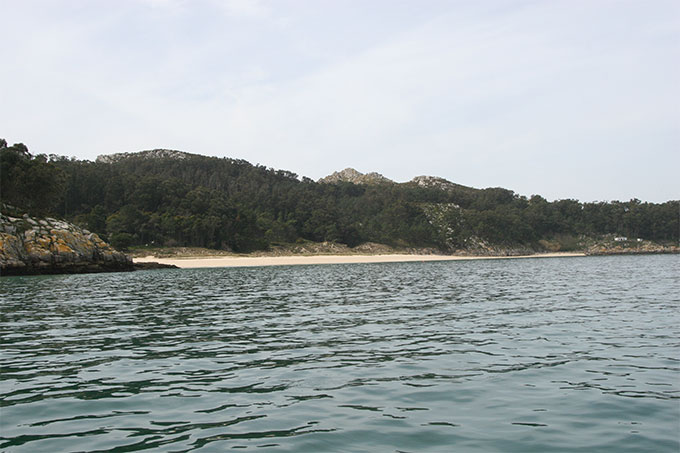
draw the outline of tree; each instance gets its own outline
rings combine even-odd
[[[20,143],[7,148],[6,143],[3,139],[4,146],[0,147],[0,196],[3,202],[39,215],[54,214],[54,208],[63,196],[65,188],[65,174],[51,163],[47,162],[46,156],[41,155],[34,157],[28,152],[28,148]]]

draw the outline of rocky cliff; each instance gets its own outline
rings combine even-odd
[[[38,219],[24,215],[18,218],[0,213],[0,275],[9,275],[98,272],[134,270],[131,258],[120,252],[116,251],[95,234],[63,221],[51,218]]]

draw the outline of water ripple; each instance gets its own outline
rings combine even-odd
[[[114,274],[2,278],[0,282],[0,388],[0,448],[7,452],[74,451],[102,452],[151,450],[181,452],[252,448],[281,451],[547,451],[559,446],[561,451],[678,451],[680,379],[680,262],[677,256],[622,257],[376,264],[137,272],[133,274]]]

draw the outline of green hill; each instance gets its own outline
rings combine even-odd
[[[456,184],[441,178],[422,176],[406,183],[395,183],[375,173],[363,175],[353,170],[338,173],[326,182],[316,182],[289,172],[251,164],[243,160],[209,157],[170,150],[154,150],[103,156],[93,162],[52,155],[32,156],[23,144],[9,146],[3,139],[0,143],[0,196],[3,202],[36,214],[64,218],[98,234],[120,248],[139,245],[204,247],[242,252],[267,249],[273,245],[299,241],[336,242],[352,247],[369,242],[401,247],[432,247],[446,252],[501,253],[505,250],[565,250],[582,248],[600,238],[619,236],[672,243],[678,239],[678,200],[657,204],[633,200],[622,202],[583,203],[571,199],[549,202],[537,195],[527,198],[503,188],[477,189]],[[355,178],[355,183],[344,180],[342,174]]]

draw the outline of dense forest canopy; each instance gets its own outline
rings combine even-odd
[[[501,188],[475,189],[450,183],[444,187],[409,183],[352,184],[348,182],[318,183],[290,172],[253,165],[245,161],[161,150],[137,153],[92,162],[52,155],[32,156],[24,144],[9,145],[0,139],[0,195],[2,202],[38,214],[65,218],[101,235],[118,247],[149,244],[168,246],[195,246],[242,251],[265,249],[274,244],[301,241],[334,241],[353,246],[366,242],[374,242],[397,246],[433,247],[445,250],[465,249],[480,241],[503,246],[520,245],[540,250],[542,241],[557,238],[611,234],[659,241],[676,241],[680,230],[678,200],[657,204],[638,201],[585,203],[569,199],[549,202],[536,194],[528,198]]]

